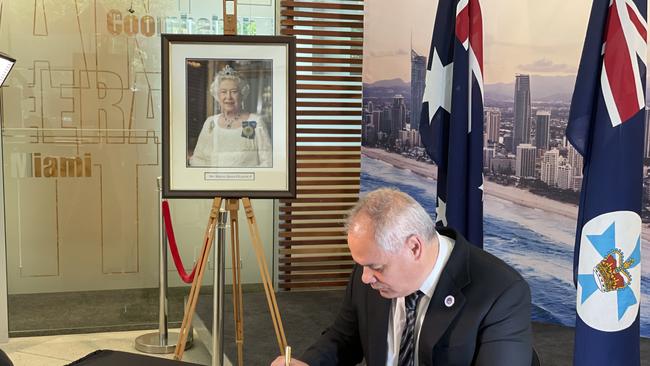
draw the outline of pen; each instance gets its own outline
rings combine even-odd
[[[285,349],[285,366],[289,366],[290,365],[291,355],[291,347],[287,345]]]

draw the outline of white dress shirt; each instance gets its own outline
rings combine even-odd
[[[454,240],[450,238],[440,235],[436,232],[439,244],[439,249],[438,256],[432,270],[418,289],[424,294],[420,299],[417,306],[417,313],[415,327],[415,365],[419,365],[418,358],[420,330],[429,304],[442,271],[448,260],[454,245]],[[398,362],[401,337],[404,330],[406,319],[406,314],[404,297],[392,299],[389,319],[387,337],[387,351],[386,366],[397,366]]]

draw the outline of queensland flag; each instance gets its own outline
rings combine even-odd
[[[480,0],[440,0],[438,5],[428,62],[419,131],[427,153],[437,164],[437,224],[454,228],[476,246],[483,247],[482,161],[483,139],[483,32]]]
[[[583,178],[574,254],[574,279],[577,291],[574,365],[596,365],[627,366],[640,364],[640,339],[641,223],[643,150],[645,107],[646,53],[646,14],[647,0],[594,0],[572,101],[566,137],[584,158]]]

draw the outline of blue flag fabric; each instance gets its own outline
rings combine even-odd
[[[594,0],[573,96],[566,135],[570,142],[584,157],[583,180],[576,234],[574,257],[574,281],[576,285],[576,323],[574,357],[574,365],[589,365],[628,366],[640,364],[640,343],[641,219],[644,123],[645,115],[646,47],[646,0]]]
[[[454,228],[462,234],[473,244],[479,247],[483,246],[482,158],[483,142],[483,37],[481,7],[478,0],[461,1],[457,0],[439,0],[428,63],[419,130],[427,152],[437,165],[437,224]]]

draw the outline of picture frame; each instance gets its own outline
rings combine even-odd
[[[290,198],[295,197],[296,178],[295,97],[295,39],[288,36],[241,36],[162,34],[162,111],[163,197],[170,198]]]

